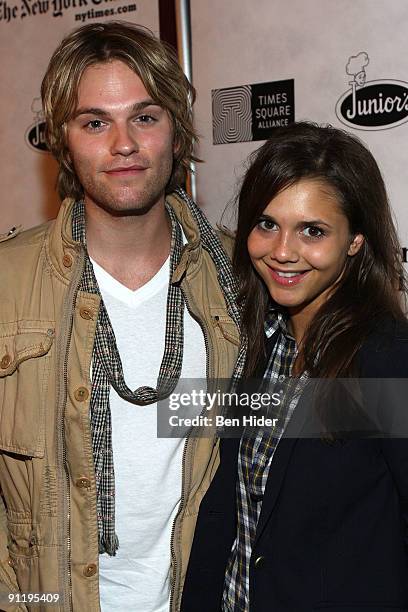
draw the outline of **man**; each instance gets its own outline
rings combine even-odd
[[[158,439],[156,432],[157,400],[166,397],[180,378],[230,378],[238,350],[238,313],[234,302],[235,288],[228,258],[204,216],[178,187],[191,163],[194,138],[190,106],[195,94],[170,50],[146,30],[131,24],[115,22],[85,26],[66,37],[52,56],[41,88],[50,149],[59,164],[58,186],[63,202],[57,220],[16,236],[17,231],[4,236],[0,250],[2,299],[0,309],[0,484],[4,504],[0,574],[2,593],[0,607],[5,610],[30,610],[29,599],[7,605],[8,593],[55,594],[56,610],[161,612],[178,610],[198,508],[218,464],[218,446],[211,438]],[[39,610],[47,606],[42,598]]]

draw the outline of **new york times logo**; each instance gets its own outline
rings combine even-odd
[[[294,121],[295,116],[294,105],[294,79],[290,79],[273,82],[249,85],[213,90],[212,95],[213,129],[213,144],[220,144],[264,140],[270,137],[272,128],[279,126],[285,126]]]

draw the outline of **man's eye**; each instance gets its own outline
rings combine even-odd
[[[324,231],[320,228],[316,226],[306,226],[302,231],[303,235],[309,238],[319,238],[323,236],[324,235]]]
[[[158,120],[154,117],[150,115],[146,114],[142,115],[139,115],[136,119],[137,122],[144,123],[152,123]]]
[[[89,121],[86,125],[86,127],[92,130],[98,130],[103,127],[104,123],[100,120],[96,119]]]

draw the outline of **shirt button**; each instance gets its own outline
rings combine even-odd
[[[280,381],[278,382],[283,382],[285,380],[285,376],[283,375],[279,375],[278,380]]]
[[[255,561],[255,567],[258,568],[264,564],[265,558],[264,556],[259,556]]]
[[[76,480],[76,486],[80,488],[89,488],[90,486],[90,481],[88,478],[84,477],[81,477]]]
[[[64,267],[69,268],[71,267],[73,262],[72,258],[69,254],[65,254],[62,259],[62,264],[63,262]]]
[[[94,319],[93,318],[94,314],[92,310],[91,310],[87,308],[83,307],[81,308],[80,309],[80,315],[83,319],[88,320]]]
[[[83,571],[84,576],[89,577],[91,577],[95,575],[97,571],[97,567],[96,564],[93,563],[86,565]]]
[[[79,388],[75,390],[74,395],[75,399],[80,402],[86,401],[88,399],[89,395],[89,390],[84,387],[79,387]]]
[[[7,354],[3,356],[0,362],[0,365],[1,369],[7,369],[10,365],[12,361],[11,355]]]

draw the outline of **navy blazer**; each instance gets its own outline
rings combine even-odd
[[[408,439],[350,439],[329,443],[320,438],[308,439],[284,437],[279,443],[271,465],[250,563],[250,612],[310,612],[314,610],[327,610],[333,612],[408,612]],[[182,612],[220,612],[225,569],[236,531],[236,470],[239,441],[223,439],[221,443],[221,464],[201,505],[183,595]],[[372,333],[358,353],[361,378],[408,378],[408,324],[388,320],[379,332]],[[379,384],[377,401],[381,403]]]

